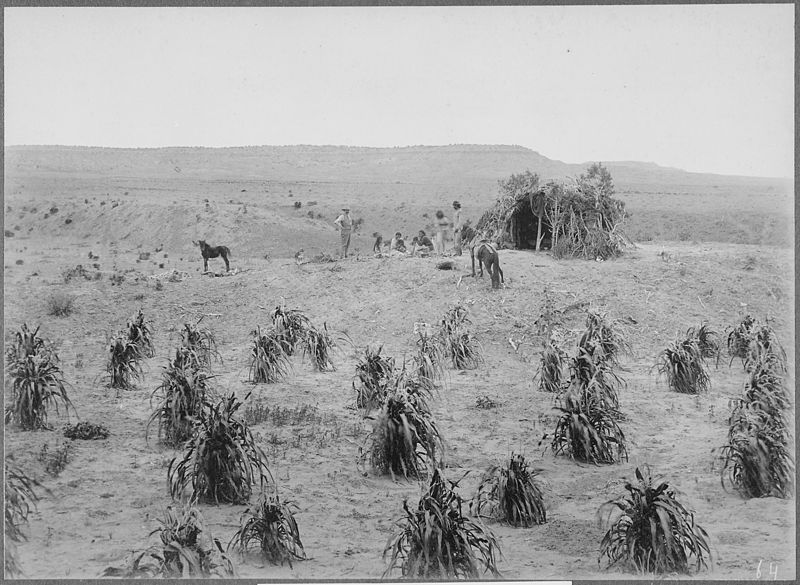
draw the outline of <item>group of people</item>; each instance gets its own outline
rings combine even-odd
[[[403,238],[401,232],[396,232],[390,243],[389,252],[405,255],[427,255],[431,254],[444,255],[447,249],[447,243],[452,239],[454,254],[460,256],[462,252],[462,233],[463,227],[460,202],[456,200],[453,204],[453,221],[446,217],[442,210],[436,211],[436,233],[433,240],[428,236],[424,230],[420,230],[417,235],[413,237],[410,243],[406,243],[407,238]],[[353,223],[349,208],[344,207],[341,214],[334,222],[340,231],[342,258],[347,257]],[[382,238],[378,236],[372,251],[380,252]]]

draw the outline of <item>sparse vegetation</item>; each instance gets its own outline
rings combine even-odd
[[[169,361],[162,374],[162,382],[151,395],[151,405],[154,397],[158,396],[160,402],[148,420],[147,430],[153,422],[158,424],[158,436],[168,445],[179,445],[191,437],[194,425],[204,407],[208,406],[209,389],[208,384],[209,377],[206,372],[198,367],[194,353],[186,347],[181,347],[176,350],[175,357]]]
[[[398,524],[400,532],[390,539],[384,551],[384,558],[390,553],[389,565],[384,573],[384,578],[399,568],[403,578],[429,580],[452,579],[477,580],[482,572],[491,572],[494,577],[501,577],[497,567],[497,557],[500,552],[494,535],[485,527],[465,517],[462,510],[463,499],[454,491],[459,482],[451,482],[447,485],[439,470],[435,470],[426,491],[421,497],[415,510],[410,509],[407,500],[402,504],[406,515]]]
[[[300,536],[299,529],[294,514],[298,509],[295,503],[290,501],[281,502],[277,494],[269,495],[262,493],[254,506],[248,508],[241,517],[239,530],[234,534],[229,546],[233,545],[243,553],[256,544],[263,559],[273,564],[283,565],[286,561],[291,568],[293,560],[305,560],[306,556]]]
[[[567,361],[567,355],[551,338],[544,347],[541,357],[540,368],[534,377],[534,381],[538,378],[538,387],[541,391],[558,394],[563,390],[565,368]]]
[[[201,329],[196,325],[185,323],[181,335],[181,343],[182,347],[186,348],[199,367],[206,367],[210,365],[212,358],[223,361],[216,348],[216,340],[212,332],[206,329]]]
[[[740,358],[743,362],[747,357],[753,330],[755,326],[755,319],[751,316],[747,314],[738,325],[729,330],[727,338],[727,346],[729,355],[732,363],[735,358]]]
[[[626,439],[618,423],[621,417],[619,411],[613,408],[603,408],[593,401],[571,392],[566,395],[563,406],[555,407],[562,414],[558,420],[551,444],[554,454],[563,453],[579,461],[608,464],[627,459]]]
[[[476,368],[483,363],[483,351],[479,341],[465,329],[470,322],[467,309],[462,305],[456,305],[448,310],[440,321],[440,333],[445,353],[449,358],[454,368],[463,370]]]
[[[11,400],[5,411],[5,423],[15,422],[24,430],[46,429],[50,428],[47,423],[48,409],[52,406],[58,413],[59,403],[63,404],[67,415],[70,408],[74,408],[68,396],[57,353],[37,335],[39,328],[31,332],[25,323],[15,334],[15,339],[8,349],[6,354],[9,376],[11,380]]]
[[[332,354],[333,350],[337,345],[333,335],[328,331],[327,324],[324,323],[322,331],[312,326],[307,329],[303,337],[303,354],[309,356],[313,365],[316,370],[321,372],[330,371],[335,371],[335,366],[332,360]]]
[[[109,386],[112,388],[123,389],[130,389],[133,385],[133,381],[142,377],[143,373],[140,363],[141,356],[138,345],[129,341],[126,337],[121,335],[112,339],[109,348],[109,359],[107,363],[106,368],[109,378]]]
[[[414,392],[414,386],[406,387],[401,378],[396,381],[396,390],[387,397],[380,415],[372,432],[370,454],[373,467],[380,472],[407,477],[420,477],[429,469],[436,467],[438,453],[441,451],[441,436],[423,396]]]
[[[198,509],[189,503],[178,511],[169,505],[165,510],[163,516],[159,521],[161,526],[150,534],[158,533],[162,543],[132,555],[127,566],[122,568],[110,567],[103,572],[102,577],[145,578],[181,578],[236,577],[236,571],[231,559],[225,554],[219,541],[206,534],[202,515]]]
[[[669,387],[674,391],[685,394],[698,394],[708,391],[710,384],[710,379],[705,367],[702,352],[696,338],[689,337],[681,341],[677,341],[663,350],[659,356],[657,365],[658,373],[666,376]]]
[[[265,454],[257,445],[249,428],[235,417],[236,412],[243,404],[232,394],[200,412],[193,437],[185,443],[184,453],[170,462],[168,469],[168,478],[172,497],[176,498],[189,488],[191,499],[215,502],[245,503],[252,492],[252,486],[258,481],[262,488],[273,479],[267,466]]]
[[[46,302],[47,314],[52,316],[63,317],[68,316],[74,312],[75,304],[75,296],[60,291],[49,296]]]
[[[536,479],[536,471],[530,468],[524,455],[512,453],[510,459],[503,465],[492,466],[482,476],[474,499],[476,512],[479,516],[484,514],[512,525],[526,527],[547,522],[542,490]]]
[[[9,578],[18,577],[23,573],[16,556],[16,544],[28,539],[21,528],[28,520],[28,516],[35,507],[39,497],[34,488],[42,487],[40,483],[27,475],[20,469],[6,460],[4,466],[5,473],[4,478],[4,535],[4,577]]]
[[[414,331],[417,336],[416,343],[416,353],[413,357],[417,375],[420,380],[428,383],[432,388],[436,382],[444,378],[444,360],[446,359],[445,350],[441,337],[437,336],[431,334],[429,325],[426,323],[415,323]]]
[[[646,476],[637,468],[635,473],[639,484],[626,483],[625,488],[628,493],[618,499],[607,502],[600,510],[611,509],[606,520],[611,525],[601,542],[600,558],[607,557],[609,566],[619,565],[632,568],[637,571],[660,574],[685,573],[690,571],[690,562],[693,558],[695,571],[707,566],[707,560],[710,556],[709,538],[705,530],[695,522],[694,514],[686,510],[666,483],[655,485],[648,468]]]
[[[719,334],[715,331],[707,324],[703,323],[697,330],[693,327],[687,331],[687,338],[696,340],[702,357],[708,359],[713,358],[718,359],[721,347]]]
[[[723,487],[731,486],[746,498],[771,496],[789,498],[793,496],[795,487],[795,465],[791,432],[791,395],[785,384],[781,358],[771,353],[763,353],[753,367],[742,398],[732,401],[733,410],[729,419],[728,441],[720,453]]]
[[[291,372],[291,363],[289,357],[293,350],[287,336],[274,329],[262,334],[260,327],[253,331],[253,345],[251,352],[249,374],[249,381],[256,383],[273,383],[283,379]]]
[[[73,439],[87,440],[104,439],[109,436],[109,430],[104,425],[91,423],[87,421],[82,421],[73,425],[67,425],[64,429],[63,433],[66,438]]]
[[[72,445],[72,440],[58,445],[51,451],[48,443],[44,443],[37,457],[38,461],[42,463],[47,473],[55,477],[57,477],[69,462],[71,457]]]
[[[382,345],[376,350],[372,350],[368,347],[364,350],[364,355],[355,366],[355,374],[352,384],[356,394],[356,407],[368,410],[381,407],[384,402],[395,374],[395,359],[381,355]]]
[[[127,337],[129,342],[133,344],[137,347],[138,353],[141,357],[151,358],[155,356],[155,351],[152,339],[152,329],[145,321],[144,315],[141,308],[132,320],[127,323],[128,333]]]
[[[287,343],[288,355],[292,355],[305,336],[306,332],[311,328],[311,323],[307,316],[299,310],[290,309],[286,309],[282,303],[271,312],[271,318],[276,331],[278,335],[284,338]]]

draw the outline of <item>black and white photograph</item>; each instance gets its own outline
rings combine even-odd
[[[288,2],[264,6],[3,5],[3,104],[4,580],[215,578],[260,582],[796,580],[795,257],[795,3],[436,5],[346,5]]]

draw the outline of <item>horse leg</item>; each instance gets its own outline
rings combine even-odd
[[[226,272],[228,272],[230,271],[228,258],[227,259],[227,254],[222,254],[222,257],[225,263],[226,268]]]
[[[208,263],[208,258],[205,256],[203,256],[204,262],[204,272],[208,272],[208,266],[207,261]]]

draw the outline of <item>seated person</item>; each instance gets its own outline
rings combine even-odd
[[[418,235],[415,239],[416,243],[415,251],[421,251],[429,253],[433,251],[434,247],[432,240],[426,235],[424,230],[420,230]]]
[[[390,248],[390,252],[397,251],[405,253],[406,249],[402,236],[401,232],[396,232],[394,237],[392,238]]]

